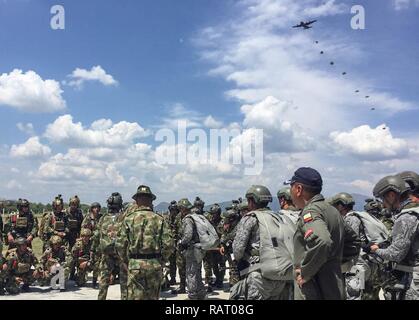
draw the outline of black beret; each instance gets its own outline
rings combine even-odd
[[[322,178],[319,172],[316,170],[312,168],[308,167],[302,167],[298,169],[297,169],[288,184],[292,184],[297,182],[312,187],[321,189],[323,184]]]

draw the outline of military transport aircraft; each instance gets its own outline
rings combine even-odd
[[[311,24],[315,23],[318,20],[314,20],[306,22],[301,21],[300,24],[294,26],[291,28],[296,28],[303,27],[305,30],[308,29],[312,28]]]

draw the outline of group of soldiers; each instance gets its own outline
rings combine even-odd
[[[215,203],[205,212],[205,204],[198,196],[192,204],[187,198],[170,202],[167,216],[153,212],[153,202],[156,198],[148,186],[140,185],[133,197],[134,202],[124,206],[121,195],[116,191],[107,200],[107,211],[102,215],[100,203],[93,203],[85,216],[81,210],[79,197],[72,197],[66,210],[61,195],[53,200],[53,211],[44,214],[39,223],[31,211],[28,200],[19,199],[16,213],[12,214],[2,230],[8,250],[0,262],[0,294],[13,294],[29,290],[32,284],[48,285],[59,273],[62,281],[74,280],[78,286],[85,286],[88,273],[93,272],[92,286],[99,287],[98,299],[106,299],[109,285],[119,280],[122,299],[158,299],[162,290],[167,290],[177,283],[175,276],[179,275],[179,285],[171,294],[187,293],[189,299],[204,299],[216,288],[230,291],[230,299],[260,300],[331,299],[379,300],[381,292],[385,299],[419,299],[419,174],[410,171],[382,178],[375,186],[373,192],[375,199],[367,199],[363,211],[354,211],[355,201],[349,193],[341,192],[328,199],[321,194],[323,183],[321,175],[315,169],[304,167],[296,170],[293,176],[277,194],[280,210],[275,212],[268,208],[273,199],[268,187],[253,184],[247,191],[244,199],[233,200],[231,205],[224,209]],[[32,240],[39,235],[43,243],[43,253],[40,259],[36,258],[31,249]],[[225,271],[229,270],[229,286],[224,289]]]

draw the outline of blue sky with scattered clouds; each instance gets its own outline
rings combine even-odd
[[[212,1],[208,0],[156,1],[60,1],[65,9],[65,30],[52,30],[50,9],[56,1],[0,0],[0,125],[2,129],[0,163],[0,197],[15,198],[23,196],[35,201],[50,201],[58,191],[67,198],[78,193],[84,202],[103,201],[109,193],[119,190],[127,200],[140,183],[149,184],[162,201],[201,195],[207,202],[222,201],[242,195],[251,183],[267,184],[274,193],[298,166],[313,166],[324,175],[326,193],[345,191],[370,194],[372,186],[381,176],[404,170],[419,170],[416,159],[419,154],[417,118],[419,95],[417,88],[419,47],[417,37],[419,2],[415,0],[356,1],[322,0],[270,0]],[[237,141],[246,141],[247,133],[254,129],[264,129],[264,171],[258,176],[243,176],[243,167],[219,163],[175,165],[161,165],[155,161],[156,149],[165,148],[153,139],[157,129],[175,127],[178,119],[188,120],[189,128],[238,128],[243,132]],[[366,14],[366,30],[352,30],[350,8],[356,4],[363,4]],[[293,24],[312,18],[319,19],[312,30],[290,29]]]

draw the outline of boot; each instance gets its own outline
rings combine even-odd
[[[178,286],[180,287],[171,291],[172,294],[185,294],[186,292],[186,290],[185,285],[180,284],[182,285]]]
[[[171,278],[169,282],[169,285],[175,285],[176,283],[176,282],[175,278]]]
[[[29,292],[30,290],[29,285],[27,284],[23,284],[22,288],[20,289],[24,292]]]
[[[97,279],[95,276],[92,280],[92,287],[96,289],[98,288]]]

